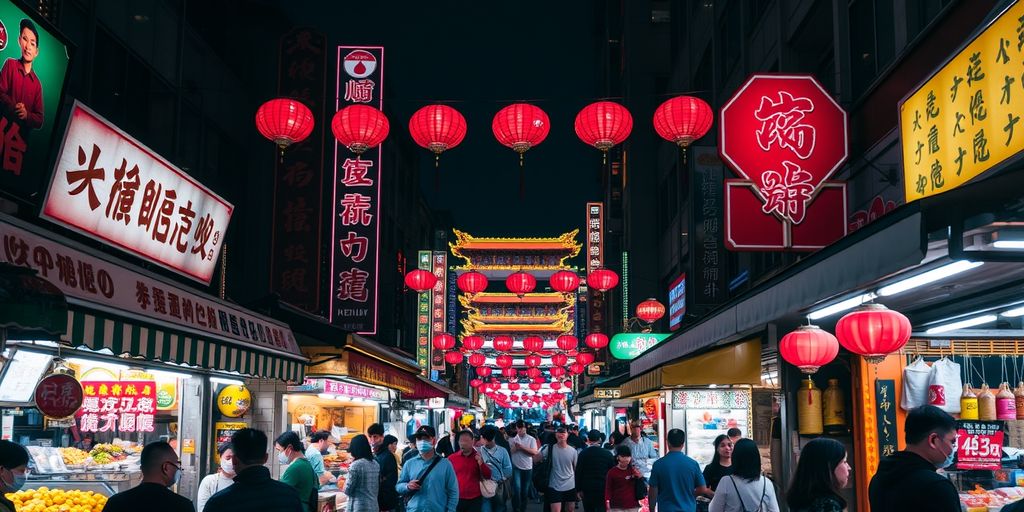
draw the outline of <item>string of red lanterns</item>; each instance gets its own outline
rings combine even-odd
[[[907,317],[880,304],[869,303],[861,306],[841,318],[837,323],[835,336],[813,325],[802,326],[784,336],[779,344],[779,351],[784,360],[800,368],[802,372],[810,374],[832,361],[838,354],[840,345],[852,353],[862,356],[871,364],[879,364],[887,355],[897,352],[907,343],[911,334],[911,323]]]

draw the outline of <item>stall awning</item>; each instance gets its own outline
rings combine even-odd
[[[684,386],[731,385],[756,385],[761,383],[761,343],[759,337],[707,352],[642,374],[621,385],[621,398],[632,397],[661,389]]]
[[[410,392],[402,392],[402,398],[408,400],[423,400],[435,398],[448,398],[450,390],[446,387],[431,381],[418,375],[414,385],[414,389]]]

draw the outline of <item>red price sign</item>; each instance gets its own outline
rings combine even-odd
[[[1004,435],[1001,423],[997,422],[967,421],[958,421],[957,458],[956,468],[963,470],[1000,470]]]

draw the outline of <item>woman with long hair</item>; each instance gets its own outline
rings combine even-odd
[[[347,512],[379,512],[378,496],[380,481],[380,467],[374,457],[368,438],[361,434],[352,438],[349,445],[349,452],[354,460],[350,466],[343,490],[348,499]]]
[[[717,436],[713,443],[715,449],[712,461],[704,468],[703,473],[706,484],[712,491],[716,490],[721,479],[726,476],[733,474],[732,460],[733,450],[734,449],[733,442],[729,436],[724,434]]]
[[[761,456],[755,441],[748,439],[741,439],[735,444],[732,456],[733,474],[722,478],[709,507],[709,512],[741,512],[745,511],[780,512],[773,484],[761,472]]]
[[[847,451],[840,442],[827,438],[818,438],[809,442],[801,451],[793,482],[786,496],[789,507],[792,512],[841,512],[846,509],[847,503],[840,495],[840,490],[847,485],[851,469],[847,461]]]

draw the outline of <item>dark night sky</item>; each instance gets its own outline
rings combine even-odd
[[[599,48],[598,3],[587,0],[530,0],[506,3],[459,1],[304,2],[282,1],[281,6],[297,24],[312,26],[327,34],[329,45],[384,45],[385,112],[392,124],[389,139],[408,138],[408,119],[415,110],[431,102],[447,102],[467,117],[468,133],[463,144],[441,156],[441,192],[435,193],[432,154],[422,149],[421,183],[432,209],[452,211],[456,227],[479,235],[549,236],[582,227],[586,200],[600,200],[600,152],[581,143],[572,129],[575,116],[581,107],[601,96]],[[518,155],[496,142],[490,128],[493,115],[506,104],[525,99],[547,111],[553,127],[546,141],[526,153],[527,186],[525,200],[518,199]]]

